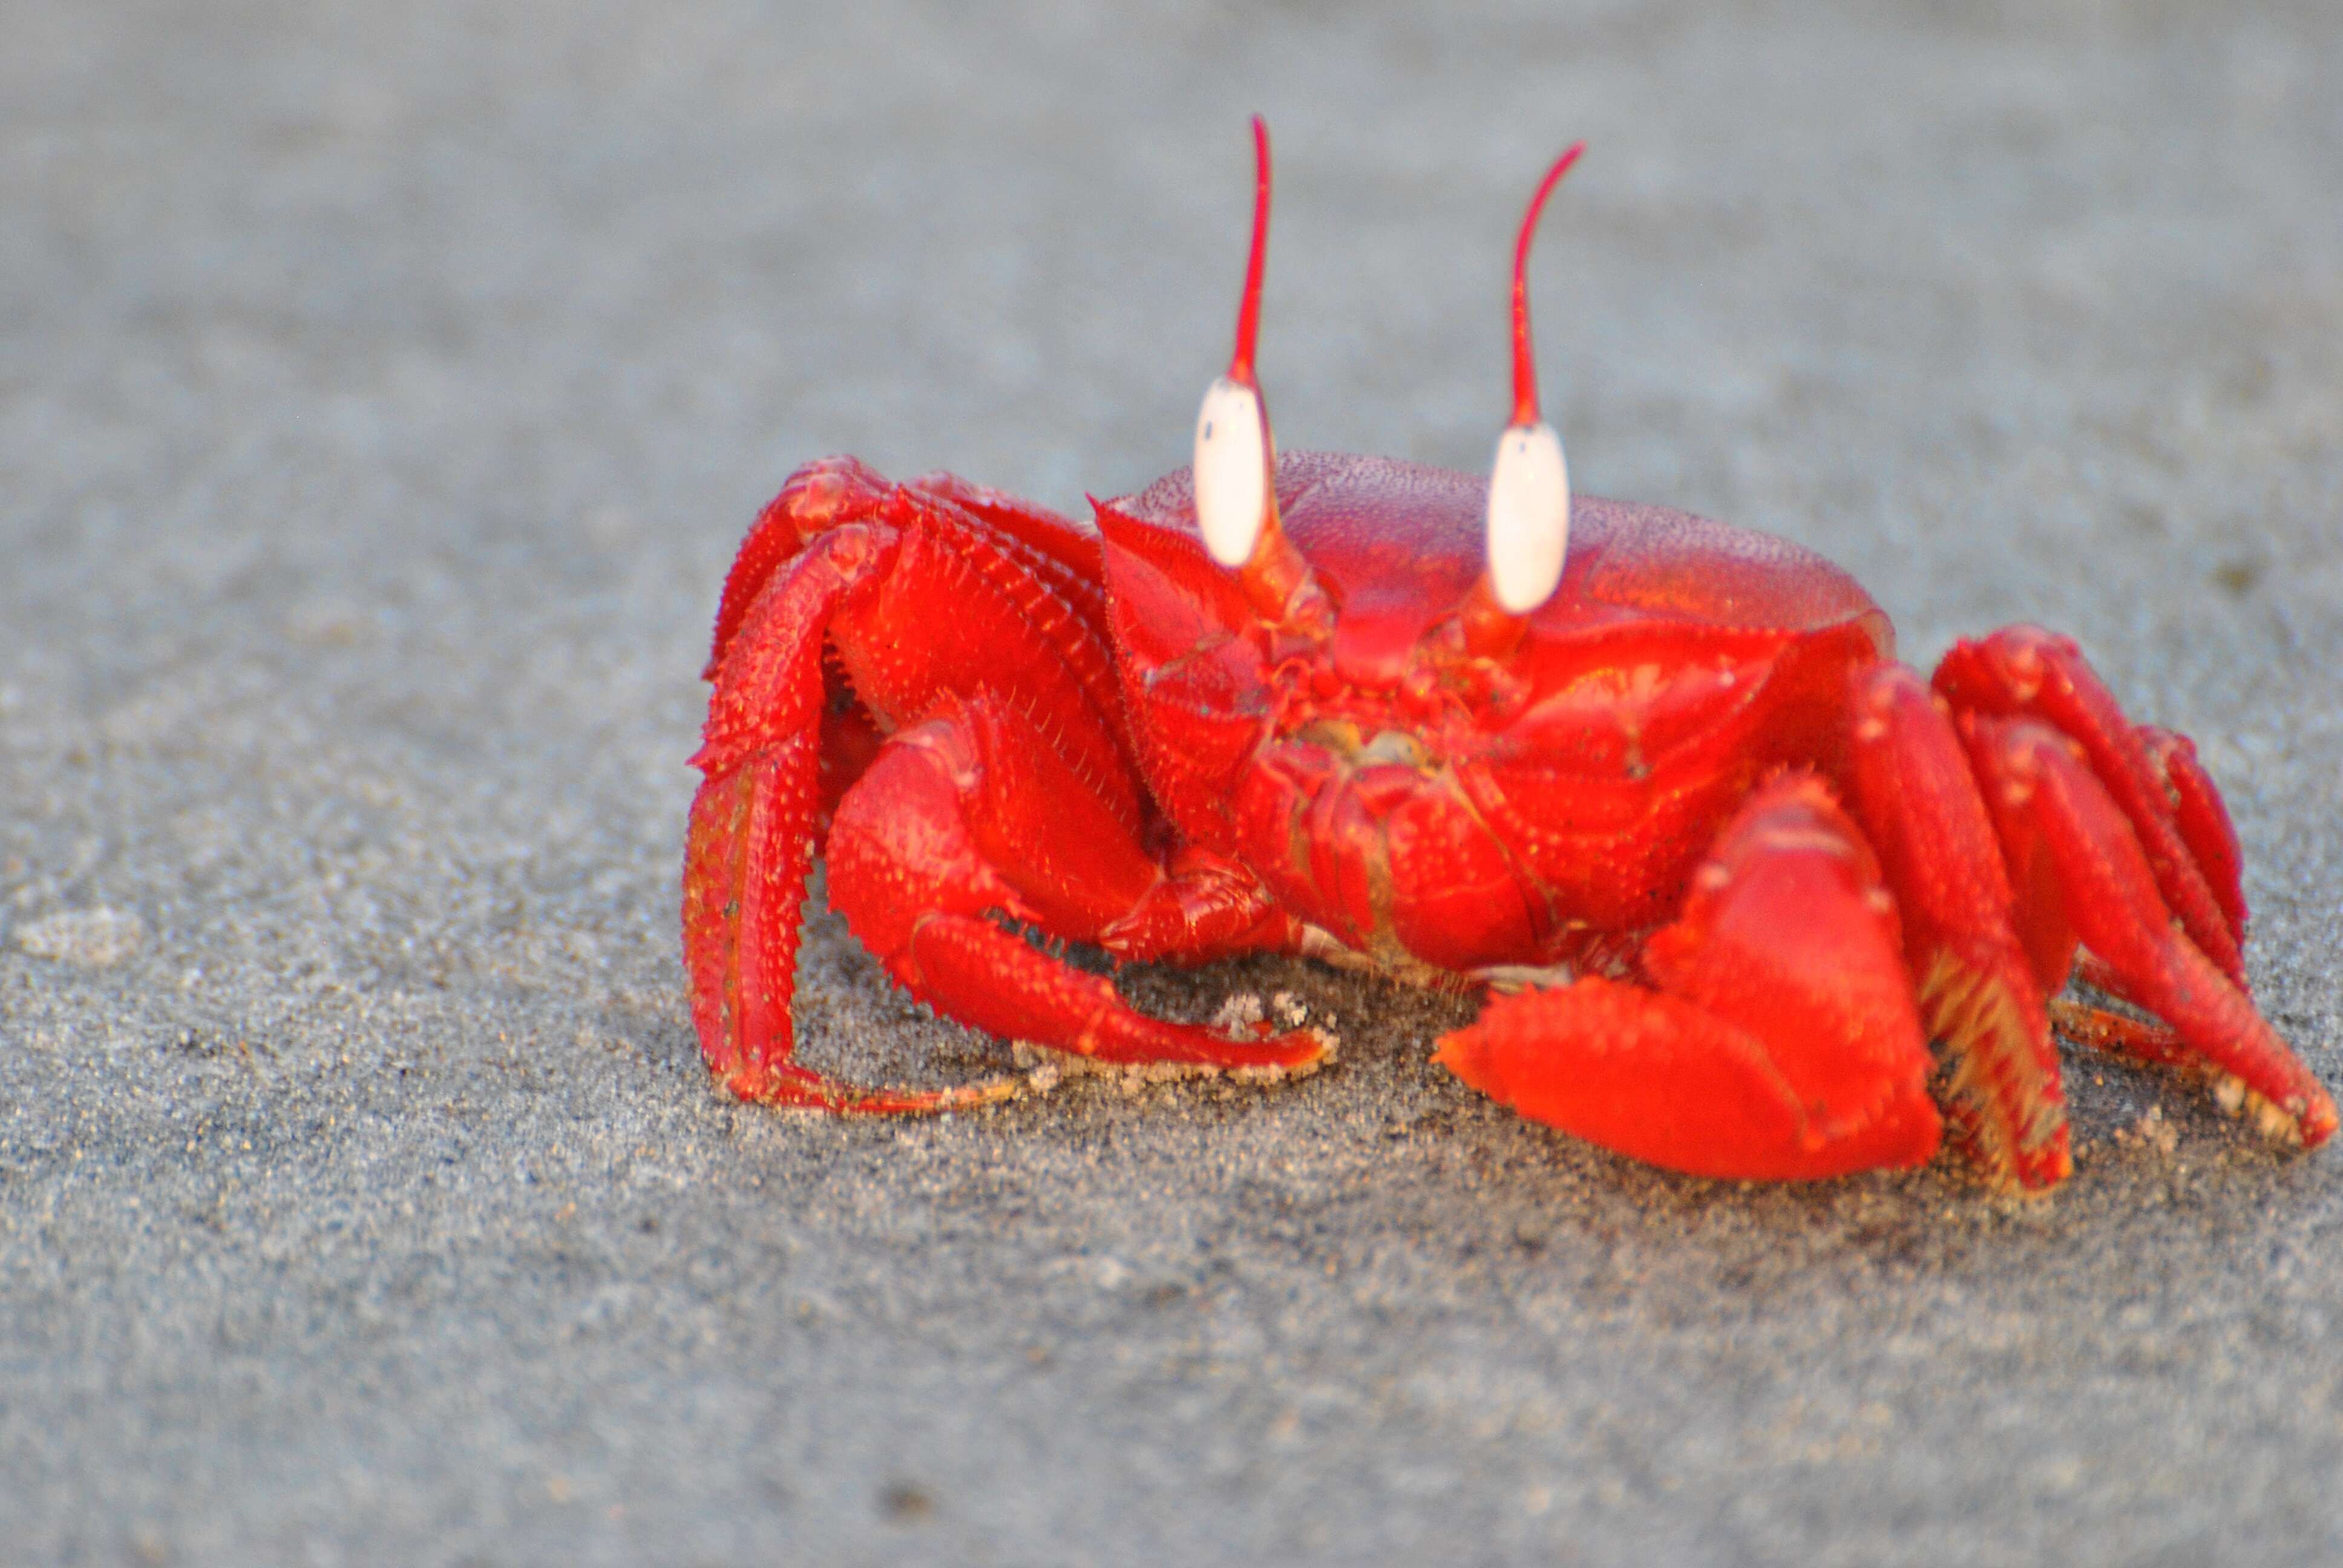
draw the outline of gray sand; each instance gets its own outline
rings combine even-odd
[[[876,4],[860,22],[747,5],[11,4],[0,67],[0,1557],[25,1563],[2311,1562],[2343,1554],[2343,1151],[2286,1158],[2165,1080],[2077,1063],[2078,1174],[2049,1202],[1996,1201],[1951,1166],[1782,1191],[1662,1176],[1493,1109],[1426,1060],[1454,1004],[1292,962],[1131,978],[1148,1006],[1202,1018],[1233,991],[1292,990],[1348,1042],[1338,1070],[1283,1089],[1072,1081],[1049,1101],[920,1125],[788,1120],[716,1098],[696,1061],[676,953],[677,874],[707,619],[740,529],[797,461],[846,449],[900,475],[939,465],[1066,507],[1182,462],[1195,398],[1223,357],[1249,201],[1245,112],[1270,113],[1282,164],[1262,363],[1284,440],[1479,467],[1504,415],[1503,265],[1517,204],[1563,141],[1594,146],[1552,210],[1535,277],[1548,385],[1580,485],[1777,529],[1849,564],[1929,660],[1957,633],[2029,618],[2074,631],[2133,709],[2197,735],[2247,844],[2259,995],[2315,1070],[2343,1082],[2342,838],[2343,10],[2166,4],[1528,6],[1454,23],[1430,6],[1199,6],[1179,18]],[[941,1082],[1000,1065],[1001,1046],[923,1015],[818,913],[801,993],[808,1054],[855,1071]]]

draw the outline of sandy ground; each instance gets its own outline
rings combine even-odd
[[[798,460],[845,449],[903,475],[940,465],[1070,508],[1182,462],[1195,398],[1223,355],[1248,200],[1244,113],[1272,116],[1283,173],[1262,362],[1285,441],[1479,467],[1504,415],[1503,267],[1520,199],[1563,141],[1594,144],[1552,212],[1536,274],[1547,379],[1580,485],[1777,529],[1848,563],[1929,659],[1956,633],[2028,618],[2073,630],[2135,710],[2196,733],[2240,821],[2264,1006],[2318,1072],[2342,1082],[2343,120],[2343,11],[2162,3],[1524,6],[1453,22],[1430,6],[864,7],[863,19],[740,5],[143,5],[12,0],[0,78],[0,1556],[17,1563],[2289,1563],[2343,1554],[2343,1154],[2276,1154],[2174,1083],[2078,1062],[2079,1172],[2048,1202],[1997,1201],[1952,1167],[1775,1191],[1661,1176],[1496,1111],[1426,1060],[1454,1005],[1292,962],[1131,979],[1148,1006],[1207,1017],[1231,991],[1292,990],[1349,1044],[1337,1070],[1282,1090],[1082,1083],[991,1115],[902,1126],[782,1119],[712,1095],[694,1054],[676,951],[677,877],[707,619],[739,530]],[[924,1016],[820,913],[800,993],[809,1055],[855,1070],[944,1081],[1000,1062],[998,1045]]]

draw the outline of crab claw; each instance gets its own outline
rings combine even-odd
[[[1896,920],[1871,852],[1820,779],[1794,774],[1758,790],[1728,825],[1696,879],[1682,919],[1646,944],[1643,960],[1658,990],[1594,977],[1493,1000],[1474,1024],[1443,1039],[1436,1059],[1464,1081],[1525,1115],[1656,1165],[1713,1178],[1801,1180],[1926,1162],[1938,1149],[1943,1122],[1926,1087],[1931,1063],[1901,958]]]

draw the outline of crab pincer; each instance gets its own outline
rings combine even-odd
[[[1810,773],[1780,777],[1747,798],[1697,871],[1680,919],[1652,935],[1640,958],[1648,986],[1593,976],[1491,1000],[1473,1025],[1443,1038],[1436,1059],[1467,1083],[1524,1114],[1644,1161],[1694,1173],[1740,1178],[1806,1179],[1926,1161],[1937,1151],[1943,1123],[1926,1086],[1933,1065],[1876,859],[1825,783]]]

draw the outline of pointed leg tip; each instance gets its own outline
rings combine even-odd
[[[2029,1196],[2045,1196],[2073,1175],[2074,1162],[2067,1127],[2062,1126],[2044,1147],[2033,1151],[2013,1174],[2018,1191]]]
[[[2227,1075],[2216,1086],[2216,1101],[2230,1114],[2249,1116],[2264,1137],[2308,1151],[2324,1144],[2338,1130],[2338,1111],[2333,1101],[2324,1089],[2314,1084],[2301,1093],[2277,1102],[2247,1088],[2238,1081]]]
[[[730,1068],[710,1063],[711,1076],[730,1097],[748,1104],[803,1106],[815,1101],[810,1101],[804,1087],[795,1082],[789,1074],[775,1071],[763,1062],[742,1060]]]
[[[1235,1082],[1255,1085],[1275,1084],[1312,1075],[1332,1063],[1339,1053],[1339,1040],[1330,1031],[1312,1026],[1255,1040],[1213,1041],[1212,1050],[1189,1056],[1123,1059],[1022,1040],[1012,1041],[1026,1079],[1037,1089],[1051,1088],[1065,1076],[1099,1076],[1151,1082],[1223,1078]]]
[[[1339,1040],[1331,1032],[1316,1027],[1306,1027],[1277,1036],[1262,1044],[1263,1060],[1230,1068],[1227,1076],[1240,1082],[1272,1083],[1309,1076],[1331,1064],[1339,1053]]]
[[[1503,1103],[1510,1103],[1495,1067],[1487,1028],[1491,1009],[1485,1009],[1479,1021],[1443,1035],[1437,1040],[1431,1060],[1469,1087]]]
[[[2053,1138],[2030,1150],[1999,1151],[1971,1140],[1957,1145],[1972,1179],[2000,1198],[2023,1201],[2044,1201],[2073,1175],[2075,1161],[2066,1128],[2059,1129]]]
[[[714,1075],[727,1092],[741,1101],[778,1110],[818,1111],[839,1116],[940,1114],[1001,1104],[1050,1087],[1032,1073],[1009,1073],[941,1090],[921,1091],[858,1087],[802,1068],[754,1064]]]

